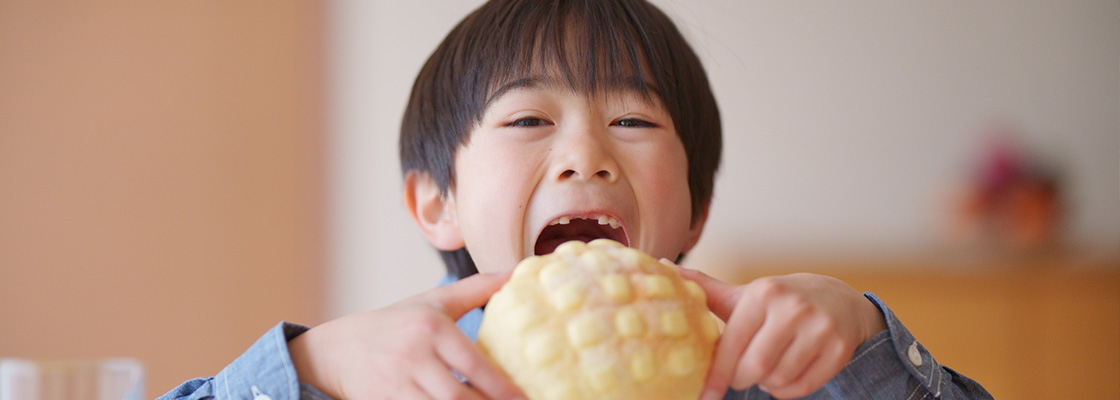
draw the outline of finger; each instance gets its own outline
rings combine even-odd
[[[837,342],[823,347],[821,352],[809,365],[803,374],[794,383],[780,387],[770,387],[768,392],[778,398],[794,398],[807,396],[822,387],[846,366],[846,360],[851,359],[851,354],[842,343]]]
[[[735,389],[744,389],[760,382],[769,377],[792,342],[794,333],[789,320],[785,315],[776,315],[770,312],[767,318],[747,347],[738,363],[732,385]]]
[[[481,394],[465,383],[458,380],[452,373],[448,366],[434,359],[428,362],[416,367],[415,381],[432,399],[453,399],[476,400],[484,400]]]
[[[722,398],[730,385],[738,362],[765,319],[764,309],[748,304],[742,304],[728,319],[727,325],[717,345],[711,369],[706,380],[704,393],[701,398],[705,400],[717,400]]]
[[[485,305],[489,299],[511,276],[512,270],[506,272],[491,274],[477,274],[448,285],[440,287],[425,293],[423,299],[430,302],[454,320],[456,320],[468,311]]]
[[[510,381],[508,377],[480,352],[478,348],[465,336],[458,334],[450,334],[438,339],[436,346],[436,353],[447,365],[462,375],[480,392],[488,398],[499,399],[526,398],[524,394]]]
[[[682,277],[698,283],[707,295],[708,307],[722,320],[727,321],[732,313],[741,293],[740,286],[723,282],[700,271],[677,266]]]
[[[828,331],[823,327],[814,327],[812,332],[799,331],[787,348],[778,356],[780,358],[773,370],[765,377],[759,380],[759,385],[771,388],[777,388],[789,386],[799,379],[806,371],[809,366],[818,356],[824,346]]]
[[[431,400],[433,398],[420,388],[420,387],[415,381],[411,381],[400,390],[402,391],[394,393],[392,398],[397,399],[397,398],[411,400]],[[387,398],[379,396],[375,398]]]

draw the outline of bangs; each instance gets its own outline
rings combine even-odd
[[[671,60],[670,52],[663,43],[657,47],[656,32],[643,34],[641,21],[658,17],[649,15],[649,8],[626,2],[578,1],[525,1],[521,2],[505,2],[504,6],[478,10],[464,21],[463,26],[485,27],[460,36],[464,41],[454,63],[465,68],[458,90],[460,103],[470,110],[471,125],[479,123],[490,101],[509,89],[538,81],[564,85],[575,92],[588,96],[604,91],[623,90],[637,93],[647,100],[657,99],[666,105],[664,93],[673,91],[673,81],[664,60]]]
[[[590,2],[566,2],[567,7],[545,2],[526,2],[520,11],[514,7],[503,9],[495,27],[484,32],[477,42],[481,44],[507,41],[499,46],[483,46],[479,52],[467,52],[477,56],[478,73],[474,80],[478,88],[484,89],[481,108],[475,118],[480,118],[491,100],[500,95],[510,87],[520,86],[526,81],[544,80],[550,83],[565,85],[574,92],[589,96],[602,91],[626,90],[636,92],[651,101],[651,96],[662,97],[657,82],[662,81],[655,72],[664,70],[657,61],[659,53],[635,27],[635,9],[624,3]]]

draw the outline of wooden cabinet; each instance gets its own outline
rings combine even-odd
[[[69,2],[0,1],[0,356],[55,360],[134,356],[147,369],[147,398],[153,398],[194,377],[215,375],[281,319],[313,325],[324,317],[322,126],[322,67],[324,3],[255,1]]]
[[[883,300],[938,361],[980,382],[998,399],[1047,399],[1068,398],[1093,399],[1120,398],[1120,258],[1114,256],[1090,257],[1062,254],[1047,254],[1038,256],[986,257],[957,260],[916,257],[907,261],[839,262],[826,261],[792,262],[739,261],[737,268],[710,272],[725,279],[743,282],[762,276],[802,271],[821,273],[839,278],[858,290],[873,292]]]

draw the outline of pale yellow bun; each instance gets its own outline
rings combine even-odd
[[[492,297],[486,308],[478,337],[478,344],[532,400],[607,399],[627,400],[664,399],[694,400],[699,397],[711,362],[714,344],[719,336],[719,328],[706,305],[705,294],[697,284],[682,278],[675,267],[613,241],[602,239],[585,244],[577,241],[563,243],[553,254],[527,258],[518,265],[509,281]]]

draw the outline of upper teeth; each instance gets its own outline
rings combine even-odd
[[[619,228],[622,224],[616,219],[606,215],[599,215],[597,216],[591,216],[583,219],[596,220],[601,225],[608,225],[615,229]],[[567,216],[563,216],[551,221],[548,225],[568,225],[571,221],[572,217]]]

